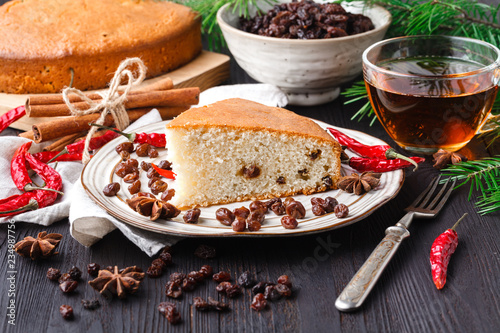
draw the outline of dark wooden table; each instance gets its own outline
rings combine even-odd
[[[367,218],[350,226],[324,233],[297,237],[204,239],[188,238],[175,245],[174,264],[167,272],[197,270],[204,264],[212,265],[215,271],[226,270],[234,277],[249,269],[259,280],[274,280],[283,273],[288,273],[294,285],[292,298],[270,303],[266,311],[256,312],[250,309],[251,295],[249,289],[239,298],[229,300],[231,311],[224,313],[200,312],[191,307],[195,296],[217,296],[214,281],[203,283],[193,292],[185,293],[182,299],[175,301],[183,318],[181,324],[172,327],[156,308],[160,302],[169,300],[164,293],[168,274],[158,279],[145,278],[137,293],[124,300],[102,298],[87,283],[89,276],[85,271],[82,282],[73,295],[67,295],[45,277],[48,267],[57,267],[64,271],[75,265],[83,269],[91,262],[122,267],[134,265],[147,269],[152,260],[116,230],[90,248],[85,248],[70,236],[68,220],[63,220],[48,227],[43,227],[28,223],[15,223],[14,233],[16,241],[44,230],[64,234],[58,255],[46,261],[35,261],[15,256],[15,280],[10,280],[7,241],[7,224],[0,225],[0,331],[88,332],[231,332],[235,331],[256,332],[290,331],[295,332],[499,332],[500,325],[500,214],[482,216],[476,213],[473,201],[467,201],[468,188],[464,187],[455,191],[448,203],[436,219],[416,221],[410,228],[411,236],[403,244],[361,309],[352,313],[341,313],[334,306],[335,300],[346,284],[384,236],[384,230],[404,215],[403,210],[438,173],[428,158],[417,173],[407,172],[404,186],[398,195]],[[460,244],[451,261],[447,284],[443,290],[436,290],[430,275],[429,250],[434,239],[466,212],[470,214],[459,228]],[[380,138],[395,146],[377,121],[372,127],[366,119],[360,122],[349,120],[360,104],[346,106],[341,96],[337,101],[314,107],[287,107],[297,113],[338,126],[359,130]],[[471,157],[490,156],[500,153],[500,144],[486,150],[484,142],[475,138],[463,151]],[[216,259],[202,260],[192,254],[199,244],[208,244],[217,248],[218,255]],[[227,84],[253,82],[232,60],[231,79]],[[71,304],[75,311],[75,320],[64,321],[58,310],[61,304]],[[95,311],[84,310],[80,300],[98,298],[103,306]],[[8,324],[8,299],[15,299],[15,327]],[[15,135],[17,131],[9,130],[1,135]]]

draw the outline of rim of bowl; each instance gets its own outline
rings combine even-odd
[[[296,44],[307,43],[311,44],[316,43],[330,43],[350,40],[371,35],[388,28],[392,21],[392,16],[389,11],[378,5],[369,6],[383,11],[387,20],[384,24],[372,30],[357,34],[339,37],[320,39],[287,39],[276,37],[263,36],[247,32],[234,27],[222,19],[222,12],[227,10],[233,4],[229,3],[222,6],[217,12],[216,18],[220,28],[225,29],[231,32],[244,37],[265,41],[274,41],[277,43],[298,43]]]
[[[409,78],[414,77],[430,79],[455,78],[461,78],[464,76],[472,76],[487,72],[492,71],[496,68],[500,68],[500,49],[492,44],[481,40],[465,37],[441,35],[414,35],[412,36],[404,36],[387,39],[374,43],[365,50],[362,55],[362,61],[364,65],[375,71],[397,77],[404,77]],[[489,65],[484,65],[481,68],[471,71],[454,74],[434,75],[417,75],[400,73],[383,68],[373,63],[367,59],[368,53],[374,48],[382,44],[390,43],[402,39],[420,39],[418,38],[435,39],[442,38],[460,40],[478,43],[494,50],[497,54],[497,58]]]

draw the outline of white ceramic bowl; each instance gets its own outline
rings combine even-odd
[[[356,35],[328,39],[314,40],[285,39],[262,36],[245,32],[239,29],[239,9],[226,4],[217,12],[217,20],[230,51],[239,65],[254,79],[260,82],[272,84],[277,86],[287,93],[290,104],[301,105],[314,105],[321,104],[334,100],[340,93],[340,85],[357,77],[362,72],[362,53],[370,45],[383,39],[391,21],[391,14],[381,6],[365,7],[363,2],[341,3],[345,10],[352,13],[361,13],[371,18],[376,29]],[[258,6],[265,11],[273,7],[263,2]],[[250,16],[256,15],[255,7],[250,7]]]

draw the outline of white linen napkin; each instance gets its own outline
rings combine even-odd
[[[65,195],[59,197],[55,204],[38,210],[24,213],[9,218],[0,218],[0,223],[11,221],[20,221],[34,223],[46,226],[69,216],[71,235],[84,246],[90,246],[117,228],[133,243],[151,257],[165,246],[173,244],[183,238],[150,232],[129,225],[114,218],[96,204],[86,193],[80,181],[80,176],[83,166],[78,162],[62,162],[57,164],[57,170],[63,178],[63,191]],[[286,95],[274,86],[266,84],[244,84],[229,86],[220,86],[209,89],[200,94],[200,101],[198,107],[228,98],[243,98],[261,103],[270,106],[284,106],[288,103]],[[5,175],[10,175],[10,161],[17,148],[28,140],[16,137],[0,137],[0,172]],[[128,127],[124,132],[132,132],[137,128],[162,120],[157,110],[152,110]],[[10,176],[0,177],[0,199],[20,192],[16,188]],[[34,144],[30,152],[40,151],[42,146]]]

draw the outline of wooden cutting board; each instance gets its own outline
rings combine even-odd
[[[203,91],[221,83],[230,78],[230,69],[229,56],[217,53],[207,51],[203,51],[199,56],[189,63],[178,69],[158,77],[153,78],[143,81],[144,85],[157,81],[165,77],[170,77],[173,81],[175,88],[198,87]],[[0,93],[0,116],[11,109],[25,104],[28,94],[10,94]],[[10,127],[26,131],[31,130],[33,124],[48,121],[55,118],[29,118],[26,116],[13,123]]]

